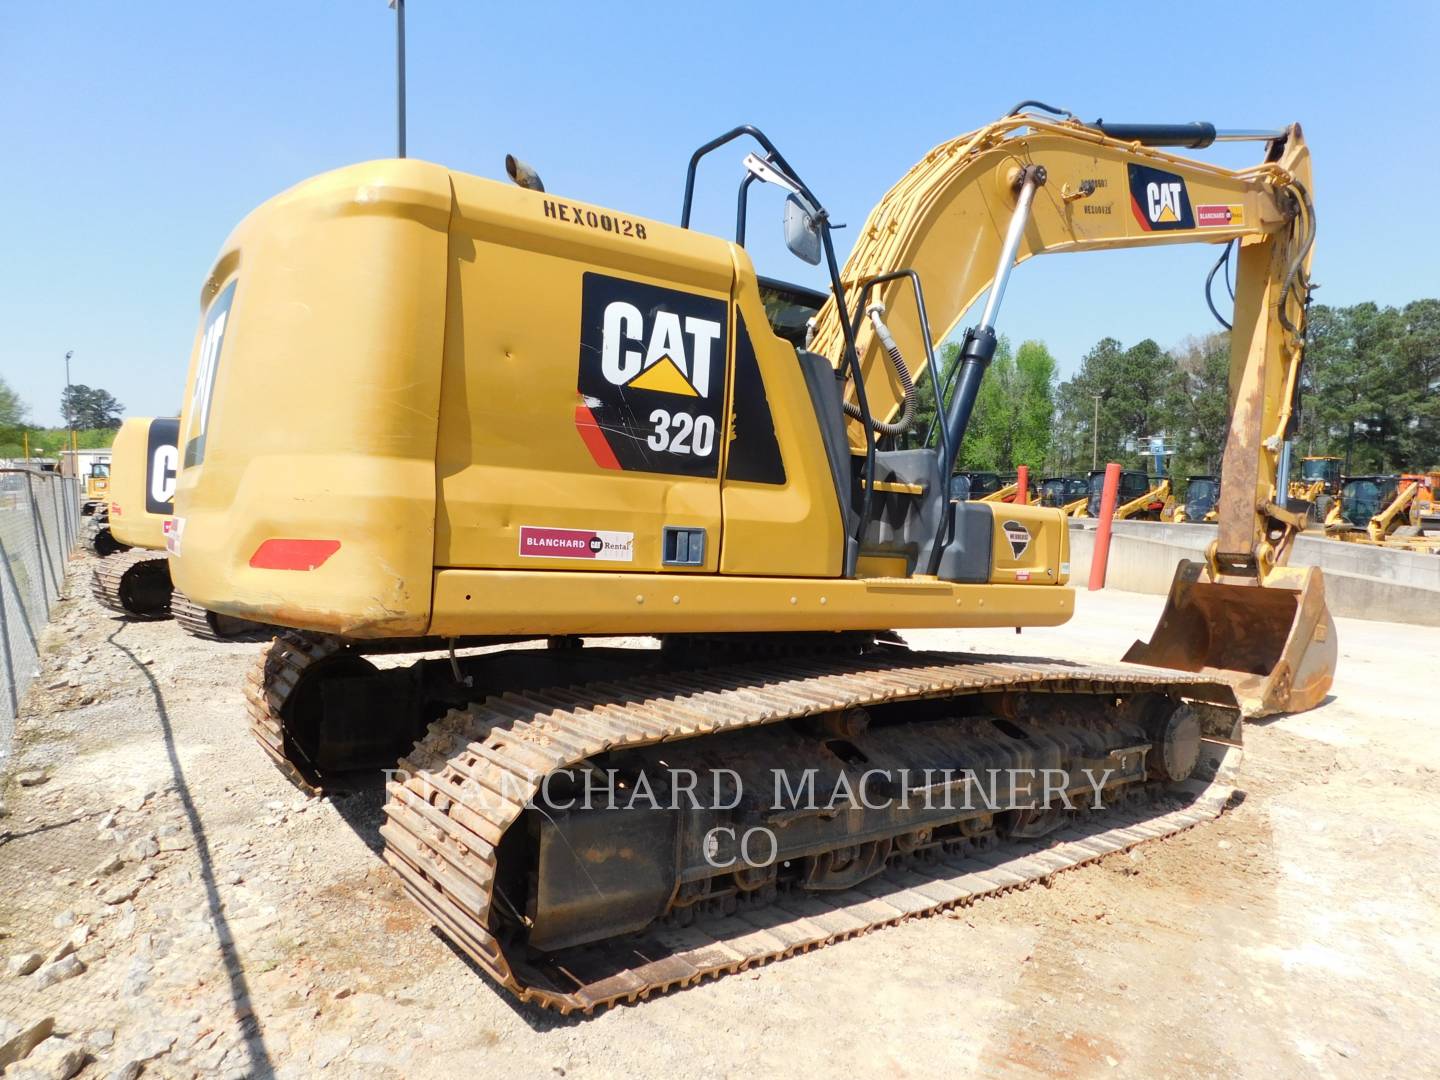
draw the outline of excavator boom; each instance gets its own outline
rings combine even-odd
[[[913,267],[925,281],[926,320],[910,312],[911,297],[894,281],[877,290],[901,350],[918,356],[929,343],[916,337],[928,323],[937,342],[952,334],[966,311],[987,295],[985,310],[961,343],[962,362],[947,417],[962,428],[994,344],[990,320],[1013,264],[1041,254],[1195,242],[1238,245],[1230,379],[1231,420],[1223,456],[1224,485],[1218,510],[1218,534],[1200,574],[1181,566],[1151,643],[1136,643],[1125,659],[1226,675],[1243,688],[1251,713],[1305,708],[1321,699],[1334,674],[1334,631],[1316,574],[1285,571],[1291,543],[1304,524],[1278,485],[1280,451],[1290,434],[1301,365],[1314,224],[1310,158],[1299,125],[1267,134],[1264,160],[1252,167],[1232,170],[1177,155],[1157,145],[1180,137],[1163,126],[1129,125],[1122,131],[1026,114],[1012,116],[936,147],[885,196],[868,217],[841,277],[852,290],[895,266]],[[861,326],[856,336],[866,398],[875,414],[890,419],[901,409],[903,391],[874,335]],[[818,318],[812,347],[830,356],[842,356],[840,315],[832,297]],[[851,443],[857,454],[866,441],[862,427],[851,422]],[[1234,626],[1250,628],[1237,642]]]

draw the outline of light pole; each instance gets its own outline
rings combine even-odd
[[[1095,403],[1094,418],[1092,429],[1092,471],[1098,469],[1098,433],[1099,411],[1100,403],[1103,395],[1099,394],[1092,395]]]
[[[406,88],[405,65],[405,0],[388,0],[388,6],[396,11],[396,34],[397,56],[396,64],[397,78],[397,100],[398,158],[406,158]]]
[[[67,350],[64,357],[66,374],[65,419],[69,427],[69,431],[72,456],[77,449],[77,443],[73,417],[74,405],[71,395],[70,361],[73,356],[73,350]],[[74,459],[71,466],[75,465]]]

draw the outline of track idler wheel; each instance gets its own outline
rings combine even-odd
[[[115,539],[109,528],[101,528],[95,533],[92,543],[93,549],[98,556],[102,558],[130,550],[128,546]]]
[[[252,733],[290,780],[311,793],[324,789],[337,773],[390,767],[414,742],[413,706],[402,687],[378,679],[375,666],[351,646],[333,637],[286,631],[273,639],[247,678],[246,693]]]
[[[92,573],[92,594],[99,603],[110,610],[137,620],[160,620],[170,618],[170,604],[172,588],[168,559],[151,551],[141,550],[103,561]]]
[[[1188,779],[1194,771],[1199,760],[1201,744],[1201,730],[1199,721],[1194,710],[1189,705],[1182,705],[1171,713],[1162,726],[1152,758],[1160,778],[1177,783]]]

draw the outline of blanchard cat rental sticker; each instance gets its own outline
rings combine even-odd
[[[634,533],[627,532],[584,530],[523,526],[519,530],[519,556],[526,557],[577,559],[590,559],[604,561],[633,561]]]

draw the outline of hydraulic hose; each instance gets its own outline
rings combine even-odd
[[[899,419],[891,423],[871,418],[869,422],[871,429],[880,436],[892,437],[901,435],[911,430],[915,422],[916,404],[916,393],[911,374],[898,346],[888,328],[883,321],[884,305],[875,302],[866,309],[875,332],[886,352],[900,382],[903,394],[902,409]],[[858,404],[845,401],[843,407],[845,414],[853,419],[864,422],[865,416]]]

